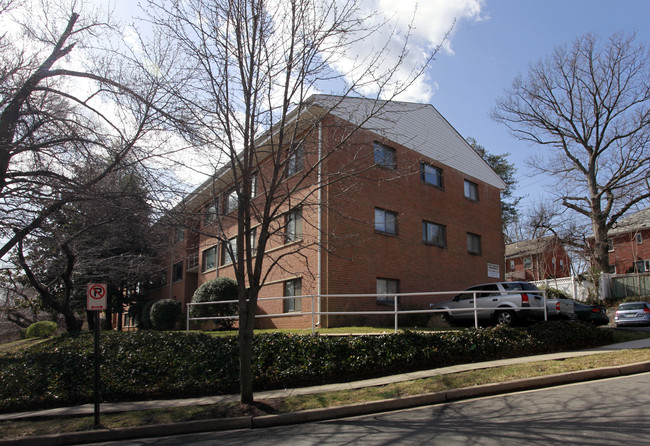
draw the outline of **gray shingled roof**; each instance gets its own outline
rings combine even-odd
[[[541,253],[552,241],[554,236],[548,236],[535,239],[516,242],[505,245],[505,259]]]
[[[609,236],[650,228],[650,207],[620,219],[617,223],[608,233]]]

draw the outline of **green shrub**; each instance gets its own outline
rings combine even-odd
[[[294,335],[279,333],[256,335],[253,344],[252,372],[256,391],[345,381],[466,363],[596,346],[611,342],[611,331],[598,329],[588,324],[555,321],[533,325],[527,328],[496,327],[432,333],[410,332],[377,336],[342,336]],[[236,336],[212,337],[201,333],[139,331],[135,332],[104,332],[101,336],[102,397],[104,401],[121,401],[187,397],[236,393],[238,388],[238,344]],[[67,334],[49,339],[20,353],[0,356],[0,411],[11,411],[79,404],[91,402],[93,397],[93,333]]]
[[[57,323],[52,321],[41,321],[30,325],[26,330],[25,335],[25,339],[36,338],[46,338],[52,336],[56,331],[58,327]]]
[[[202,284],[195,292],[192,299],[192,303],[214,302],[236,300],[238,296],[238,286],[236,281],[230,278],[224,277],[220,277],[208,281]],[[190,307],[190,317],[207,317],[230,316],[236,315],[238,307],[237,303],[229,303],[231,304],[198,305]],[[226,329],[231,329],[235,321],[232,319],[222,319],[216,321],[219,328]]]
[[[140,323],[139,328],[142,329],[148,330],[153,328],[151,318],[151,309],[153,305],[158,301],[154,300],[149,300],[144,303],[138,319],[139,319]]]
[[[153,328],[159,330],[171,330],[175,328],[176,322],[180,312],[179,303],[171,299],[163,299],[157,301],[151,306],[150,317]]]

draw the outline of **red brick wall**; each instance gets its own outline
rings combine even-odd
[[[501,229],[500,198],[499,190],[406,148],[387,141],[383,142],[397,150],[397,171],[373,167],[373,141],[381,139],[371,132],[359,132],[340,149],[334,150],[333,145],[344,137],[346,129],[342,122],[330,119],[323,123],[323,150],[331,152],[323,167],[329,180],[339,179],[323,191],[324,204],[322,211],[323,240],[327,248],[322,250],[322,294],[376,293],[376,278],[396,279],[400,281],[400,292],[441,291],[461,290],[473,284],[500,280],[488,277],[488,264],[503,265],[504,245]],[[268,277],[267,284],[260,293],[260,298],[283,296],[284,281],[296,278],[302,279],[302,295],[316,294],[318,285],[317,208],[314,190],[307,181],[300,193],[311,196],[303,205],[303,241],[285,245],[282,231],[268,243],[266,265],[279,258],[279,264]],[[311,326],[311,299],[305,296],[302,300],[302,316],[258,319],[257,327],[306,328]],[[172,295],[190,297],[197,286],[218,275],[234,277],[232,266],[223,266],[204,274],[200,270],[193,285],[187,273],[182,284],[172,284]],[[332,298],[322,303],[322,311],[338,311],[346,309],[390,310],[388,306],[379,306],[374,297],[352,302],[348,299]],[[398,236],[376,233],[374,229],[374,212],[375,206],[398,213]],[[447,245],[444,249],[422,243],[422,220],[446,225]],[[443,169],[445,188],[441,189],[420,181],[420,163],[423,159]],[[467,232],[481,235],[482,255],[472,255],[467,253]],[[260,313],[277,315],[283,311],[282,300],[259,301]],[[468,179],[479,185],[479,202],[474,202],[464,198],[463,179]],[[198,241],[199,263],[202,251],[216,243],[208,228],[201,228],[202,234]],[[408,300],[401,307],[427,307],[429,302],[449,299],[449,295]],[[317,153],[317,142],[313,139],[306,143],[306,168],[313,166]],[[323,318],[323,325],[350,324],[352,319]],[[235,227],[226,228],[226,234],[234,234]]]
[[[609,252],[609,264],[615,267],[616,274],[624,274],[630,272],[633,268],[634,262],[641,260],[646,260],[650,259],[650,229],[639,231],[641,235],[642,244],[637,244],[635,233],[631,233],[623,234],[612,237],[613,241],[614,250]]]
[[[395,171],[378,168],[373,169],[360,176],[330,187],[329,204],[332,209],[328,214],[328,244],[333,253],[328,258],[326,275],[328,279],[326,292],[330,294],[376,293],[376,278],[398,279],[401,292],[440,291],[459,290],[473,284],[500,280],[488,277],[487,264],[503,265],[504,243],[501,230],[500,197],[499,190],[437,162],[389,141],[384,142],[397,150],[397,167]],[[374,211],[376,207],[398,213],[398,236],[377,233],[374,229]],[[369,132],[360,132],[351,142],[355,158],[372,165],[373,141],[382,139]],[[447,248],[442,248],[425,244],[422,240],[422,220],[445,225],[447,233]],[[443,169],[444,190],[425,183],[420,178],[420,164],[423,160]],[[329,311],[360,306],[367,310],[388,309],[377,305],[375,298],[366,298],[362,306],[358,300],[353,303],[332,297],[328,304]],[[482,255],[467,254],[467,232],[481,235]],[[475,202],[464,198],[464,178],[479,184],[479,201]],[[445,300],[451,296],[438,296],[411,300],[407,305],[422,307],[432,301]],[[339,154],[330,161],[339,164],[349,161],[344,154]]]

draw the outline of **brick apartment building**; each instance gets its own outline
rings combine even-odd
[[[554,236],[547,236],[534,239],[511,243],[505,245],[505,279],[514,281],[518,280],[533,281],[571,276],[571,261],[561,242]]]
[[[392,301],[381,297],[350,298],[333,295],[426,292],[459,290],[476,283],[503,280],[504,243],[501,226],[500,192],[505,186],[499,177],[440,114],[433,106],[402,102],[376,102],[364,99],[317,95],[310,98],[302,114],[300,159],[292,160],[292,170],[305,171],[317,165],[303,186],[295,192],[298,206],[287,206],[277,221],[277,232],[265,250],[266,264],[277,263],[270,273],[259,297],[320,295],[317,299],[299,297],[289,300],[260,301],[258,314],[300,316],[257,319],[259,327],[310,327],[313,301],[315,311],[332,312],[355,310],[392,310]],[[171,298],[187,304],[198,285],[218,276],[233,277],[233,268],[225,247],[236,231],[235,220],[222,224],[224,237],[218,239],[209,231],[216,219],[222,222],[232,213],[231,187],[226,168],[194,191],[184,202],[191,211],[184,224],[174,228],[169,250],[162,255],[164,265],[159,286],[150,292],[152,299]],[[323,327],[364,322],[364,318],[333,315],[318,318]],[[269,163],[261,160],[254,201],[264,201],[264,175],[268,175]],[[432,297],[399,300],[402,308],[426,308]],[[354,175],[341,175],[342,166],[353,166]],[[360,126],[358,130],[342,139],[343,130]],[[339,179],[319,188],[326,180],[337,175]],[[293,171],[287,175],[286,183],[293,181]],[[367,111],[381,109],[381,113],[371,114]]]
[[[610,272],[617,274],[640,273],[646,273],[650,272],[650,208],[647,208],[622,219],[608,232],[608,244]]]

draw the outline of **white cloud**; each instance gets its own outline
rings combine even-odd
[[[479,21],[485,18],[482,14],[483,0],[428,0],[424,1],[410,0],[366,0],[361,4],[360,13],[366,16],[368,24],[381,25],[381,31],[359,41],[346,48],[346,52],[333,58],[333,67],[341,73],[350,73],[349,79],[358,78],[371,66],[371,76],[377,77],[394,67],[400,65],[391,78],[392,88],[388,88],[382,96],[386,97],[406,82],[412,83],[396,97],[401,100],[421,102],[428,102],[437,89],[437,84],[425,73],[413,80],[413,73],[421,67],[435,48],[441,46],[439,55],[453,55],[452,43],[453,27],[457,28],[461,21]],[[368,82],[359,89],[365,95],[377,94],[378,89],[376,83]],[[380,60],[369,60],[366,55],[385,50]],[[400,63],[399,58],[403,53],[406,49],[405,58]],[[365,74],[364,79],[368,80],[370,76]],[[444,37],[451,31],[447,38]]]

